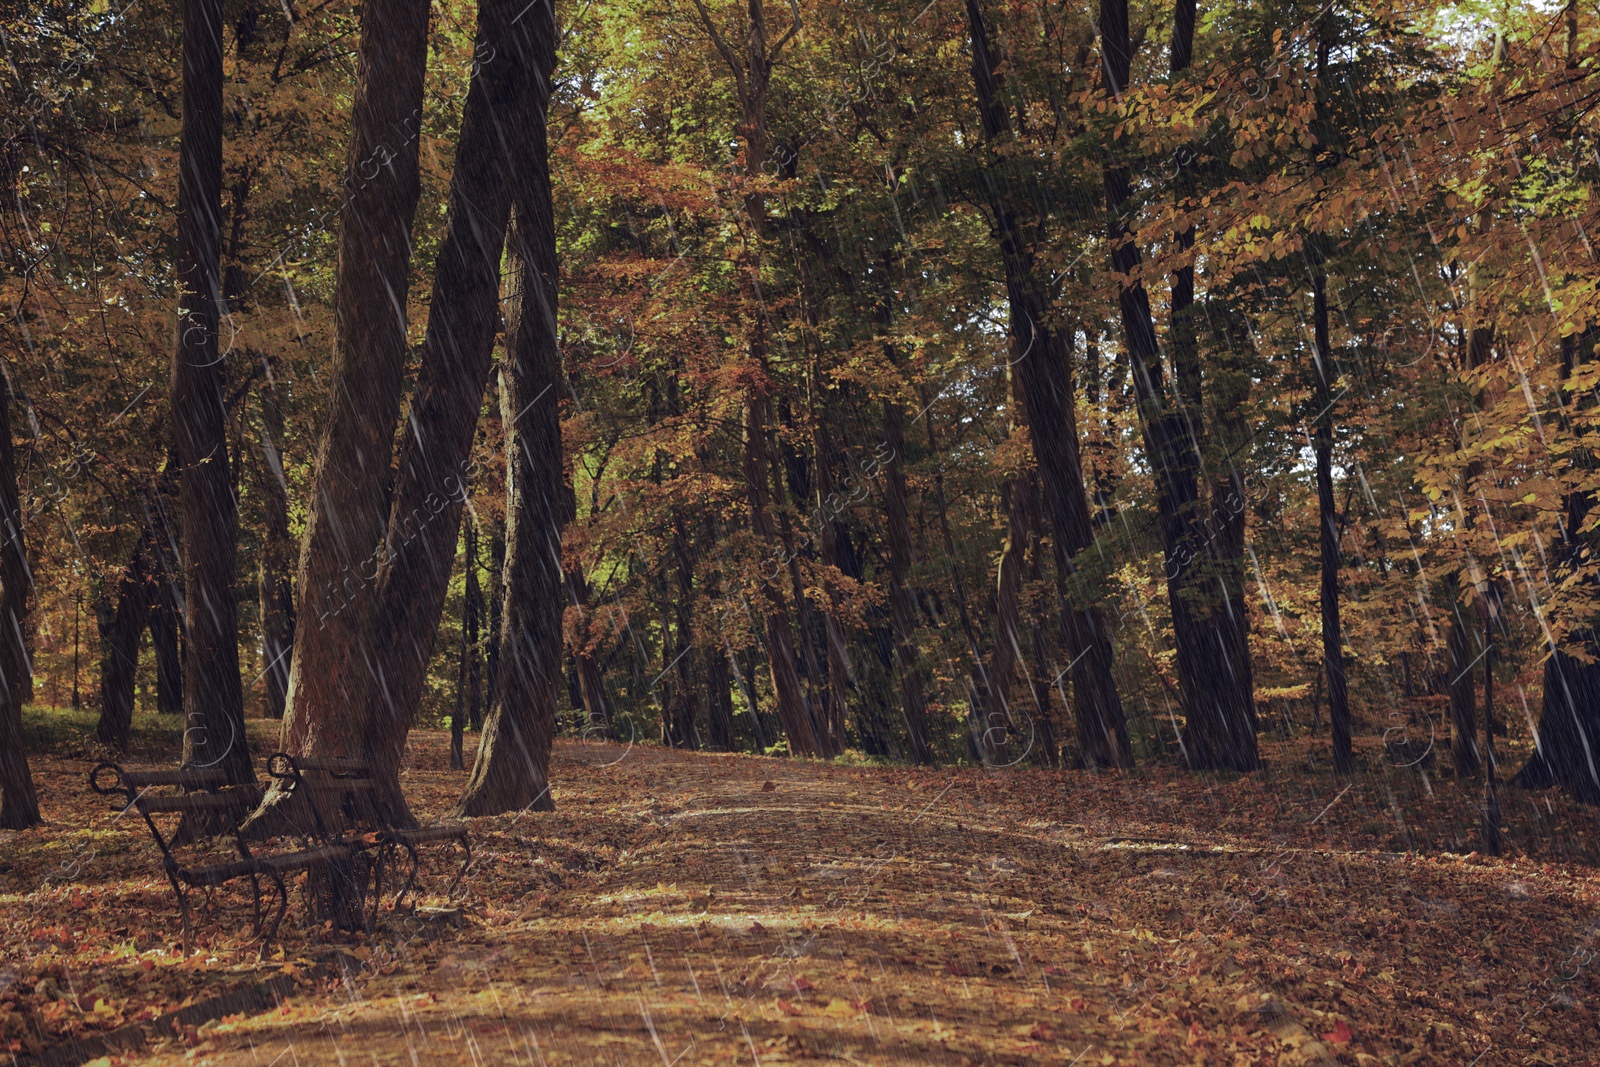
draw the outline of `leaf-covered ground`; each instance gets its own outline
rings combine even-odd
[[[1312,749],[1267,744],[1268,771],[1245,778],[1214,780],[1155,765],[1128,777],[1027,769],[914,771],[558,741],[556,811],[474,821],[475,865],[462,924],[397,920],[355,941],[310,928],[298,897],[289,912],[281,954],[260,962],[244,940],[249,911],[236,900],[206,924],[206,949],[187,961],[176,951],[176,913],[146,835],[82,789],[87,759],[66,755],[35,761],[49,826],[0,841],[0,1040],[24,1061],[46,1047],[135,1022],[267,976],[294,975],[298,995],[272,1011],[175,1029],[126,1062],[247,1064],[774,1063],[815,1058],[863,1063],[1260,1064],[1297,1063],[1600,1064],[1600,891],[1593,868],[1600,818],[1550,797],[1505,790],[1508,857],[1475,856],[1476,788],[1390,766],[1370,751],[1368,771],[1349,789],[1308,763]],[[464,777],[446,769],[446,735],[418,732],[404,784],[420,813],[443,813]]]

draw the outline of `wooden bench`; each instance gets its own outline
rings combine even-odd
[[[179,903],[185,954],[192,952],[193,926],[188,896],[193,888],[209,892],[237,879],[249,879],[253,911],[252,938],[261,938],[262,954],[273,940],[287,910],[288,896],[284,875],[351,862],[351,848],[335,841],[275,854],[254,855],[239,832],[239,826],[260,799],[255,786],[232,786],[220,770],[197,768],[164,769],[128,768],[104,761],[90,772],[89,783],[96,794],[119,797],[120,811],[134,810],[140,814],[162,854],[162,867]],[[238,857],[220,861],[203,854],[184,862],[178,850],[213,848],[227,838]],[[276,913],[264,930],[260,880],[264,877],[276,887],[279,897]],[[158,819],[173,816],[189,821],[164,832]],[[178,789],[177,793],[151,791]]]
[[[445,892],[452,900],[464,878],[472,860],[468,828],[462,824],[441,824],[423,827],[400,827],[377,793],[377,785],[366,762],[342,757],[294,756],[279,752],[268,759],[268,772],[291,792],[305,797],[320,840],[327,842],[350,840],[337,835],[346,828],[357,832],[356,843],[374,851],[374,923],[382,889],[384,871],[403,853],[409,862],[404,882],[391,905],[395,910],[407,910],[406,899],[414,889],[421,866],[418,848],[443,843],[458,847],[464,855]]]

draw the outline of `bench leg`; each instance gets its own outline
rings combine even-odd
[[[249,875],[252,891],[253,916],[252,939],[260,938],[263,928],[262,924],[263,916],[261,905],[261,894],[258,876],[254,873]]]
[[[276,938],[278,930],[286,912],[288,903],[288,892],[286,884],[281,873],[275,870],[269,872],[275,884],[279,894],[278,910],[261,942],[260,957],[264,959],[268,948]]]
[[[415,846],[405,842],[400,842],[399,847],[403,848],[410,858],[410,868],[403,887],[396,896],[393,903],[393,909],[397,911],[407,910],[403,904],[405,897],[412,892],[419,871],[420,861]],[[414,901],[411,907],[414,909]]]
[[[171,885],[177,898],[180,911],[183,950],[186,958],[192,953],[192,925],[185,887],[184,887],[175,870],[168,868],[167,873]]]
[[[461,887],[472,860],[470,845],[467,839],[463,837],[457,841],[465,855],[447,890],[447,899],[454,902],[457,890]]]

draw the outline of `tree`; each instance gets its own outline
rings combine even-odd
[[[369,641],[378,682],[368,690],[364,746],[389,794],[391,809],[405,810],[398,789],[398,768],[406,735],[422,694],[456,551],[472,466],[470,452],[490,369],[493,344],[499,323],[500,267],[513,200],[519,189],[548,181],[548,166],[531,130],[543,128],[549,73],[538,30],[528,28],[535,18],[524,2],[485,0],[479,7],[475,66],[464,107],[445,236],[440,249],[420,371],[405,423]]]
[[[222,7],[220,0],[185,0],[183,36],[183,128],[179,157],[178,242],[179,323],[171,383],[175,451],[178,462],[184,553],[186,658],[184,764],[223,769],[231,782],[243,783],[255,780],[244,730],[242,689],[239,673],[235,580],[236,505],[230,469],[218,334],[221,256],[220,217],[223,99]],[[133,631],[135,656],[143,615]]]
[[[26,699],[31,696],[32,676],[24,635],[32,584],[23,528],[10,419],[10,377],[0,384],[0,829],[22,830],[40,821],[37,798],[25,752],[21,729],[21,712]]]
[[[1011,345],[1032,446],[1044,488],[1054,541],[1067,650],[1071,655],[1082,759],[1094,766],[1131,767],[1132,753],[1122,706],[1111,671],[1113,659],[1109,632],[1098,608],[1067,592],[1067,582],[1076,569],[1072,558],[1095,540],[1083,481],[1071,369],[1071,339],[1049,322],[1050,299],[1036,272],[1030,241],[999,164],[993,160],[984,168],[983,182],[1001,249],[1010,315]],[[985,139],[992,148],[1012,133],[1010,118],[1001,99],[994,55],[978,0],[968,0],[967,9],[973,56],[973,75]]]
[[[356,92],[339,215],[338,270],[334,301],[337,333],[330,378],[328,411],[315,465],[312,494],[295,585],[299,603],[282,744],[290,752],[361,756],[366,742],[363,714],[374,659],[369,637],[375,579],[389,512],[388,490],[393,433],[398,414],[406,353],[405,310],[412,246],[410,231],[419,194],[418,151],[429,13],[427,0],[375,0],[362,6]]]
[[[792,24],[774,41],[769,40],[763,0],[747,0],[746,47],[743,56],[727,42],[701,0],[693,2],[711,41],[733,76],[740,117],[739,132],[744,141],[743,169],[744,173],[743,209],[748,230],[740,276],[747,359],[742,375],[744,386],[742,473],[746,484],[749,525],[759,544],[775,555],[783,549],[771,513],[771,448],[769,423],[773,382],[768,357],[768,310],[762,289],[763,245],[767,233],[766,200],[759,186],[771,147],[767,109],[774,67],[801,25],[797,4]],[[793,755],[817,755],[821,751],[810,708],[802,692],[787,605],[775,579],[762,576],[758,592],[770,673],[779,717]]]
[[[531,75],[527,124],[509,150],[515,153],[514,215],[507,243],[506,348],[502,418],[507,464],[507,553],[503,575],[504,607],[499,663],[476,762],[456,810],[459,815],[484,815],[519,809],[553,810],[548,770],[563,652],[562,613],[561,527],[568,508],[563,473],[559,403],[562,393],[557,331],[557,262],[549,164],[547,116],[556,58],[557,30],[553,3],[548,0],[525,10],[518,23],[518,51]]]

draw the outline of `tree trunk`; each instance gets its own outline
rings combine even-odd
[[[1535,752],[1511,781],[1519,787],[1532,790],[1563,786],[1581,803],[1600,806],[1600,655],[1600,633],[1586,627],[1569,632],[1566,641],[1551,649],[1544,666],[1541,717],[1535,733]],[[1585,566],[1592,535],[1581,534],[1595,500],[1591,493],[1580,488],[1565,495],[1560,543],[1556,555],[1561,575],[1569,575]],[[1593,356],[1596,334],[1592,331],[1561,339],[1562,431],[1573,434],[1569,406],[1581,401],[1567,395],[1567,381],[1577,366]],[[1575,450],[1572,462],[1585,480],[1591,478],[1597,461],[1588,450]],[[1588,655],[1588,663],[1569,653],[1563,646],[1580,648]]]
[[[153,575],[148,623],[156,670],[157,710],[162,714],[182,714],[183,708],[182,605],[176,594],[176,583],[170,579],[163,569]]]
[[[470,515],[467,524],[465,552],[465,574],[463,608],[463,638],[465,642],[466,681],[465,722],[481,721],[483,697],[482,653],[485,606],[480,575],[479,526],[475,515]]]
[[[1076,603],[1066,584],[1074,572],[1073,556],[1093,543],[1094,535],[1083,481],[1071,376],[1070,339],[1049,327],[1046,314],[1051,302],[1036,276],[1031,244],[1010,201],[1010,192],[996,156],[984,170],[988,198],[1000,244],[1010,308],[1014,368],[1019,377],[1035,457],[1042,480],[1051,523],[1063,608],[1063,627],[1071,660],[1082,758],[1091,766],[1130,767],[1132,760],[1125,719],[1112,672],[1113,658],[1109,635],[1096,605]],[[1008,113],[998,97],[999,83],[987,28],[976,0],[968,0],[967,9],[973,48],[973,75],[986,142],[992,146],[1012,132]]]
[[[420,373],[406,422],[373,623],[372,645],[382,685],[373,686],[368,701],[366,745],[385,784],[394,791],[389,804],[399,805],[398,769],[406,738],[422,695],[454,560],[471,467],[470,452],[489,374],[497,320],[501,261],[514,192],[545,180],[544,154],[521,132],[544,120],[538,35],[516,17],[527,1],[492,0],[480,6],[476,54],[485,57],[476,67],[465,104],[445,240],[440,251]],[[556,404],[555,391],[543,398],[528,394],[522,403]],[[538,317],[534,303],[524,313]]]
[[[336,335],[326,427],[320,442],[296,584],[299,606],[282,747],[300,754],[363,756],[364,712],[375,659],[370,639],[374,589],[389,512],[388,485],[407,351],[405,306],[411,261],[410,231],[419,194],[418,151],[429,14],[427,0],[371,0],[362,7],[357,82],[339,223],[339,254],[335,298]]]
[[[21,711],[32,694],[32,672],[25,636],[32,582],[26,551],[16,473],[13,439],[9,420],[10,382],[0,382],[0,829],[25,829],[40,821],[37,798],[22,742]]]
[[[673,604],[674,620],[671,668],[676,670],[676,682],[672,695],[670,744],[680,747],[700,747],[697,731],[698,705],[693,671],[694,619],[694,590],[693,583],[694,561],[688,538],[684,531],[685,519],[676,513],[673,519],[673,554],[675,567],[676,593]]]
[[[1199,569],[1184,565],[1169,574],[1169,600],[1183,603],[1192,655],[1180,658],[1181,683],[1187,715],[1184,743],[1191,766],[1249,769],[1259,765],[1248,637],[1248,619],[1244,609],[1242,553],[1244,532],[1243,483],[1231,463],[1212,480],[1210,521],[1202,521],[1197,511],[1202,505],[1199,489],[1200,459],[1205,432],[1202,373],[1197,334],[1193,266],[1186,263],[1174,270],[1171,287],[1170,349],[1178,401],[1166,415],[1172,424],[1166,432],[1184,444],[1171,450],[1167,495],[1174,501],[1192,501],[1184,534],[1204,563]],[[1179,0],[1175,6],[1170,65],[1173,75],[1186,70],[1191,61],[1196,10],[1195,0]],[[1194,193],[1185,154],[1178,156],[1177,198],[1180,202]],[[1180,254],[1193,248],[1193,228],[1185,227],[1173,235]],[[1237,419],[1236,413],[1218,412],[1219,420]]]
[[[1128,171],[1122,166],[1105,166],[1102,173],[1110,221],[1112,271],[1124,279],[1119,289],[1119,307],[1129,355],[1146,454],[1153,473],[1182,700],[1187,719],[1183,737],[1186,760],[1192,769],[1250,770],[1260,766],[1248,699],[1217,685],[1228,672],[1214,672],[1217,647],[1204,605],[1211,604],[1209,568],[1193,566],[1213,550],[1199,517],[1197,412],[1185,410],[1199,395],[1198,361],[1191,318],[1192,270],[1180,270],[1173,280],[1173,361],[1179,387],[1169,396],[1146,289],[1136,280],[1142,259],[1122,214],[1133,193]],[[1117,100],[1127,88],[1131,59],[1126,0],[1101,0],[1104,88],[1108,99]],[[1177,39],[1184,19],[1181,6],[1174,39],[1174,59],[1187,62],[1188,43]],[[1177,234],[1176,246],[1186,250],[1193,237],[1188,231]]]
[[[187,728],[184,734],[183,758],[185,765],[220,768],[236,784],[255,781],[243,722],[243,696],[239,670],[235,576],[236,501],[230,470],[218,337],[221,244],[220,229],[223,99],[222,5],[220,0],[185,0],[183,11],[183,87],[177,219],[178,247],[179,327],[171,384],[175,448],[179,469],[186,619],[184,629],[188,650],[184,691]]]
[[[489,592],[484,675],[484,702],[475,709],[470,725],[473,730],[482,731],[483,715],[496,687],[499,668],[502,624],[504,617],[505,590],[504,573],[507,554],[504,519],[492,519],[489,523],[489,562],[488,573],[492,584]],[[606,723],[610,725],[610,707],[608,702],[605,706]]]
[[[117,582],[113,600],[103,595],[96,598],[96,614],[102,645],[100,677],[100,715],[96,731],[96,740],[116,752],[125,752],[129,746],[135,699],[135,684],[140,642],[147,618],[150,596],[148,567],[151,544],[148,529],[142,526],[129,561]]]
[[[919,764],[934,765],[935,759],[930,740],[926,705],[915,642],[917,620],[908,585],[912,554],[912,544],[908,519],[903,410],[898,400],[891,398],[883,402],[886,447],[891,451],[886,465],[884,510],[890,578],[888,596],[894,633],[893,652],[900,690],[902,712],[906,728],[910,758]]]
[[[573,567],[564,572],[571,600],[578,611],[578,622],[573,633],[571,652],[578,677],[581,698],[590,726],[604,729],[608,734],[612,727],[611,707],[604,688],[602,673],[591,645],[593,635],[590,631],[592,616],[589,600],[589,587],[580,565],[575,561]]]
[[[472,777],[456,809],[459,815],[482,815],[527,808],[553,810],[548,771],[563,653],[561,594],[561,524],[567,510],[559,417],[560,359],[557,344],[557,264],[546,123],[550,86],[556,63],[557,27],[552,3],[527,8],[517,23],[526,36],[527,71],[532,75],[530,121],[520,130],[514,151],[526,153],[516,165],[515,217],[509,237],[504,407],[502,417],[507,449],[507,554],[504,582],[506,594],[501,663]]]
[[[757,545],[767,556],[757,563],[761,573],[759,611],[761,615],[778,715],[788,740],[791,755],[818,755],[819,746],[804,698],[795,657],[788,609],[775,579],[783,564],[769,576],[766,572],[784,549],[770,514],[769,410],[773,384],[768,363],[767,312],[761,281],[766,223],[765,198],[753,185],[762,180],[769,147],[766,106],[772,73],[783,47],[799,28],[797,8],[794,25],[774,44],[769,44],[762,0],[747,0],[747,36],[743,55],[723,39],[703,4],[695,0],[696,9],[713,43],[733,75],[740,109],[740,133],[744,140],[744,177],[752,185],[742,199],[750,234],[740,276],[748,365],[744,375],[745,389],[742,471],[746,483],[749,524]]]
[[[1337,514],[1331,470],[1333,435],[1332,355],[1330,346],[1325,277],[1318,263],[1313,280],[1315,399],[1317,414],[1313,438],[1318,502],[1321,582],[1320,593],[1323,648],[1335,770],[1341,776],[1355,772],[1346,674],[1343,661],[1339,595],[1340,550],[1339,545],[1340,522]]]
[[[722,651],[713,647],[702,648],[707,692],[707,716],[710,747],[718,751],[733,751],[735,740],[733,721],[732,691],[727,658]]]
[[[258,493],[262,501],[263,525],[257,584],[263,651],[264,712],[268,718],[281,720],[285,713],[295,632],[295,615],[292,567],[293,545],[289,531],[287,501],[288,489],[279,449],[283,436],[283,420],[275,390],[262,392],[261,462],[256,464]]]

